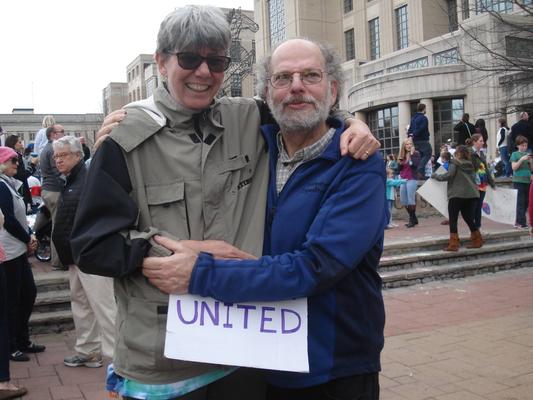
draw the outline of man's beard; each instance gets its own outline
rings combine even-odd
[[[297,95],[290,95],[278,104],[274,104],[270,93],[267,97],[267,103],[275,120],[278,124],[282,132],[287,133],[310,133],[323,122],[328,118],[331,105],[331,92],[328,90],[326,97],[322,102],[318,101],[311,96]],[[314,109],[296,110],[291,110],[285,106],[292,103],[303,103],[309,103],[314,105]]]

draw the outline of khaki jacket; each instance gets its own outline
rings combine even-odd
[[[156,231],[165,231],[181,239],[218,239],[226,241],[252,254],[261,255],[262,249],[268,180],[268,156],[265,143],[259,131],[260,117],[255,100],[238,98],[223,98],[215,101],[209,109],[196,116],[176,104],[164,88],[159,88],[152,98],[142,102],[134,103],[127,107],[128,117],[112,132],[111,137],[123,150],[132,187],[131,195],[139,210],[137,228],[123,234],[132,239],[145,235],[143,231],[154,227],[149,235]],[[168,296],[150,284],[140,271],[115,280],[115,291],[118,307],[117,321],[118,333],[116,343],[114,365],[119,375],[146,383],[158,384],[175,382],[223,367],[168,359],[163,356],[167,314]]]

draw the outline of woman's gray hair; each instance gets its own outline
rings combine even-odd
[[[337,53],[331,45],[324,43],[317,42],[308,38],[293,38],[304,40],[314,44],[319,48],[324,59],[326,73],[327,73],[329,82],[338,82],[336,105],[341,97],[344,80],[344,75],[341,66],[341,60]],[[256,79],[257,77],[256,91],[257,95],[263,99],[266,99],[266,90],[271,73],[271,63],[272,55],[277,48],[285,42],[282,42],[277,45],[261,62],[256,65]]]
[[[11,163],[11,161],[9,160],[3,163],[0,163],[0,173],[3,174],[7,168],[8,167],[8,163]]]
[[[74,153],[79,153],[83,157],[83,151],[82,146],[78,138],[68,135],[53,141],[52,145],[54,150],[61,150],[68,146],[69,146],[70,151]]]
[[[43,128],[47,128],[52,126],[56,124],[55,118],[51,115],[47,115],[43,118],[42,122],[42,126]]]
[[[231,42],[231,33],[229,24],[225,15],[220,9],[212,6],[188,5],[177,9],[165,17],[161,24],[157,39],[157,46],[156,53],[163,55],[167,52],[197,51],[203,49],[208,49],[216,51],[227,51]]]

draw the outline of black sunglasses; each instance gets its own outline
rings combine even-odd
[[[166,52],[167,54],[176,55],[178,62],[179,66],[184,69],[189,70],[194,70],[198,68],[204,61],[207,63],[208,67],[211,72],[223,72],[228,69],[232,58],[225,56],[216,56],[216,55],[204,57],[198,54],[190,52],[177,52],[179,53]]]
[[[18,164],[19,161],[17,157],[14,157],[10,159],[10,162],[13,164]]]

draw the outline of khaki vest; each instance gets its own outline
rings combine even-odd
[[[180,109],[163,88],[158,88],[153,98],[142,104],[132,104],[128,109],[128,118],[110,135],[123,150],[133,189],[131,195],[139,209],[137,230],[126,233],[131,237],[151,227],[165,231],[181,239],[216,239],[223,240],[255,255],[261,255],[262,249],[268,180],[268,157],[264,141],[259,131],[260,115],[254,100],[222,98],[198,118],[197,125],[202,133],[203,143],[196,134],[190,111]],[[119,375],[145,383],[156,384],[177,382],[212,370],[226,367],[166,359],[163,354],[168,296],[151,285],[139,271],[127,277],[115,280],[115,290],[118,306],[117,322],[118,334],[116,342],[114,365]]]

